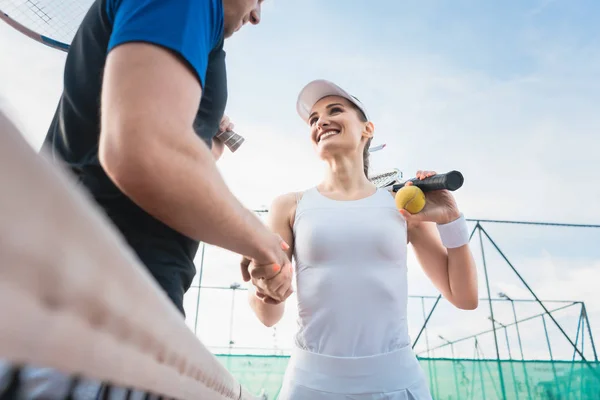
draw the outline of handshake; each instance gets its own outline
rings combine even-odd
[[[244,256],[240,263],[243,280],[247,282],[251,281],[256,290],[256,296],[266,304],[278,304],[282,303],[293,293],[292,284],[292,278],[293,274],[291,262],[286,252],[289,250],[289,245],[277,235],[278,242],[272,254],[262,259],[252,259]]]

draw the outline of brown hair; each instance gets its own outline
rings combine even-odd
[[[372,139],[373,138],[369,138],[365,144],[363,151],[363,169],[366,177],[369,178],[369,170],[370,158],[369,160],[370,154],[369,149]],[[357,113],[360,121],[365,123],[368,122],[368,119],[362,110],[360,110],[355,104],[351,103],[353,107]]]

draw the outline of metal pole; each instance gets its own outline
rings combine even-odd
[[[555,365],[554,363],[550,340],[549,339],[547,328],[544,315],[541,316],[542,320],[544,329],[550,357],[553,373],[556,386],[557,394],[558,396],[560,393],[560,389],[558,385],[558,381],[556,371]]]
[[[484,382],[484,378],[482,368],[482,362],[486,362],[480,359],[480,355],[478,341],[479,340],[475,339],[475,345],[477,353],[477,361],[474,361],[478,364],[479,368],[480,376],[480,381],[482,392],[482,396],[483,400],[486,400],[485,386]]]
[[[598,355],[597,355],[593,337],[592,335],[591,328],[589,322],[587,311],[585,304],[586,303],[582,303],[584,316],[585,318],[587,328],[589,337],[593,352],[595,361],[598,362]]]
[[[521,337],[519,328],[518,323],[519,322],[517,316],[514,300],[505,294],[503,293],[504,297],[508,299],[510,301],[512,308],[514,320],[514,324],[516,329],[518,340],[520,351],[521,356],[521,360],[524,360],[524,356],[523,351]]]
[[[507,347],[509,355],[512,376],[513,380],[513,384],[515,392],[516,398],[518,400],[519,398],[519,393],[517,385],[517,381],[514,369],[514,365],[511,352],[509,339],[506,326],[502,325],[505,332],[505,336],[507,344]]]
[[[507,331],[508,326],[496,320],[492,321],[496,323],[502,327],[505,333],[505,336],[510,363],[512,377],[513,379],[513,383],[515,394],[517,400],[519,398],[518,393],[519,393],[517,385],[516,375],[515,374],[514,367],[510,345],[510,343]]]
[[[575,345],[577,346],[579,341],[580,331],[582,335],[583,337],[583,330],[582,328],[584,324],[584,316],[583,318],[584,313],[583,306],[582,306],[578,322],[578,325],[576,334]],[[572,358],[572,362],[576,361],[575,360],[576,353],[574,350]]]
[[[476,382],[475,375],[476,374],[475,370],[478,363],[476,360],[477,358],[477,339],[475,336],[474,341],[474,350],[472,366],[471,372],[472,374],[471,382],[471,386],[469,394],[469,399],[471,399],[475,392],[475,380]],[[468,377],[467,379],[467,384],[468,382]]]
[[[598,378],[600,375],[596,369],[589,363],[585,357],[574,344],[570,337],[566,333],[561,326],[551,314],[541,301],[522,277],[516,269],[504,254],[485,230],[480,226],[480,230],[485,234],[488,239],[517,276],[519,279],[533,296],[541,307],[542,307],[563,335],[575,349],[582,359],[591,370],[594,375]]]
[[[435,385],[434,376],[431,369],[432,367],[432,363],[429,352],[429,345],[427,332],[425,330],[425,335],[427,355],[428,358],[427,363],[429,375],[430,387],[432,392],[435,391]],[[433,310],[437,304],[437,301],[439,301],[439,296],[438,299],[434,305],[428,317],[425,317],[425,309],[424,298],[421,299],[423,316],[425,320],[424,324],[421,329],[418,336],[413,345],[413,348],[420,336],[423,331],[426,327],[427,322]]]
[[[202,285],[201,284],[203,272],[204,259],[205,251],[205,244],[203,241],[202,245],[201,258],[199,275],[198,290],[196,308],[195,317],[194,330],[194,334],[198,333],[197,332],[197,328],[199,313],[200,294]]]
[[[532,398],[529,382],[526,364],[524,359],[524,355],[519,327],[518,325],[518,321],[515,304],[513,299],[504,294],[504,295],[511,303],[515,324],[518,340],[521,358],[524,377],[528,395],[528,399]]]
[[[452,362],[453,366],[453,370],[455,385],[457,399],[460,399],[460,392],[459,388],[457,375],[456,370],[456,363],[454,349],[454,343],[446,339],[440,335],[438,335],[438,337],[449,344],[451,348]]]
[[[419,332],[412,346],[413,350],[414,349],[421,335],[426,328],[428,322],[441,298],[441,293],[437,298],[430,312],[425,319],[424,323]],[[423,298],[422,300],[423,314],[425,318],[425,312]],[[429,346],[427,342],[427,347],[429,351]]]
[[[579,341],[580,333],[583,338],[584,332],[583,326],[584,322],[583,315],[583,308],[582,306],[580,313],[576,335],[575,344],[577,346]],[[567,384],[566,393],[570,393],[572,378],[573,380],[573,372],[575,364],[575,360],[576,352],[574,351],[573,353],[571,365],[569,373],[569,379],[567,380]]]
[[[495,347],[497,358],[497,363],[502,393],[503,400],[506,400],[506,396],[503,373],[500,358],[498,342],[497,335],[494,322],[493,323],[494,318],[492,302],[491,300],[487,303],[489,303],[490,312],[492,320],[492,325],[494,340]],[[479,232],[478,232],[481,250],[486,284],[487,291],[489,300],[491,299],[491,294],[490,290],[488,273],[487,268],[485,254],[481,232],[482,229],[478,222],[476,227],[479,227]]]

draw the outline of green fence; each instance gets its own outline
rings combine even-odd
[[[580,361],[499,361],[495,360],[420,358],[420,363],[428,378],[432,395],[435,400],[521,400],[529,399],[542,400],[600,400],[600,362],[587,364]],[[272,400],[277,398],[289,357],[284,356],[240,355],[217,355],[217,357],[234,376],[251,392],[257,395],[266,394],[267,399]]]

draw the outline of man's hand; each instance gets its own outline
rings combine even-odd
[[[221,121],[219,129],[219,133],[225,132],[228,131],[233,131],[235,126],[231,121],[229,117],[225,115],[224,115]]]
[[[278,246],[271,260],[253,260],[247,257],[243,257],[240,264],[243,279],[245,282],[252,281],[252,283],[257,289],[256,294],[263,302],[271,304],[277,304],[286,300],[292,293],[292,265],[285,252],[289,248],[288,244],[275,234],[277,240]]]
[[[211,151],[215,160],[215,161],[219,160],[222,155],[224,151],[225,146],[223,142],[216,137],[212,140],[212,147]],[[234,125],[228,116],[224,115],[221,121],[217,135],[224,132],[229,131],[233,131]]]

